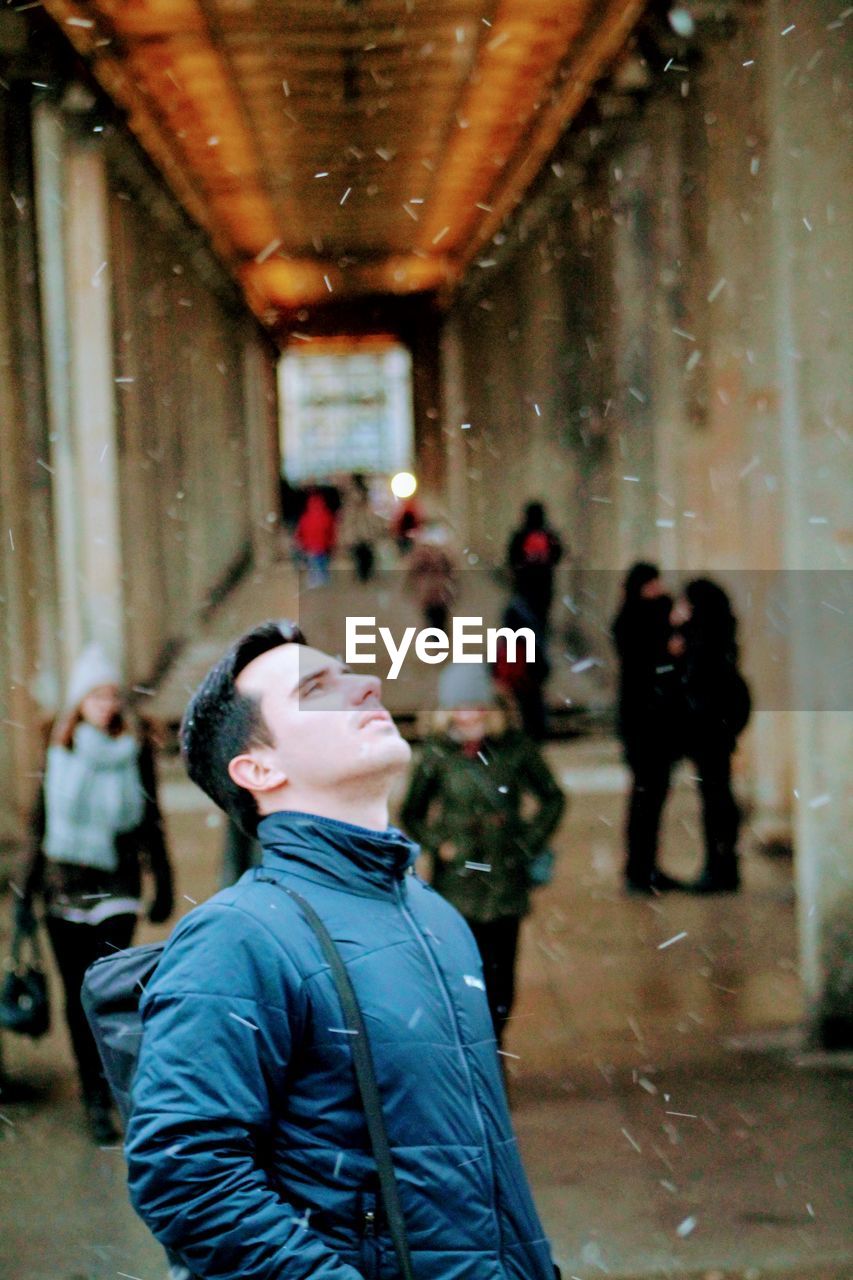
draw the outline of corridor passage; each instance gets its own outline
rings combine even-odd
[[[548,747],[548,758],[571,798],[557,841],[558,873],[553,885],[541,891],[522,940],[521,991],[507,1046],[509,1096],[537,1202],[566,1277],[635,1277],[839,1280],[846,1278],[853,1174],[845,1132],[851,1100],[850,1059],[808,1054],[800,1046],[801,991],[797,975],[793,892],[789,866],[752,851],[744,861],[745,892],[727,901],[673,895],[657,900],[626,900],[622,891],[620,827],[626,776],[608,739],[585,738]],[[65,1032],[59,1021],[47,1039],[37,1044],[4,1038],[9,1073],[35,1084],[36,1099],[3,1109],[0,1132],[0,1274],[7,1280],[166,1280],[162,1254],[127,1204],[122,1151],[93,1149],[81,1126]],[[217,888],[223,833],[221,816],[185,778],[175,759],[165,759],[161,772],[170,839],[176,860],[178,917]],[[697,805],[691,779],[682,775],[667,817],[663,864],[676,875],[694,873],[700,860]],[[144,938],[163,935],[147,925]]]
[[[223,855],[248,861],[257,807],[285,829],[312,816],[350,824],[313,830],[307,875],[349,886],[341,945],[366,948],[387,1026],[384,1087],[419,1280],[509,1280],[510,1256],[551,1280],[552,1263],[525,1194],[499,1091],[503,1071],[532,1189],[565,1280],[853,1280],[853,895],[851,469],[850,5],[834,0],[7,0],[0,8],[0,1090],[0,1280],[167,1280],[164,1253],[132,1211],[109,1098],[77,998],[84,968],[101,948],[161,937],[221,887]],[[347,1059],[331,1049],[349,1109],[334,1107],[306,1070],[306,1107],[268,1042],[211,1035],[201,1012],[197,1061],[154,1082],[142,1151],[129,1141],[131,1179],[148,1158],[146,1213],[164,1212],[204,1280],[396,1280],[390,1234],[370,1206],[377,1169],[365,1140],[340,1178],[313,1168],[318,1123],[337,1152],[362,1123]],[[313,686],[331,720],[301,719],[300,685],[272,689],[278,732],[224,680],[198,715],[191,783],[177,753],[177,729],[191,693],[230,643],[262,620],[299,619],[311,644],[344,654],[348,621],[367,618],[416,644],[384,696],[418,767],[406,817],[434,861],[435,887],[463,912],[486,959],[482,985],[468,964],[440,983],[451,956],[478,960],[460,920],[409,937],[415,995],[435,1001],[436,1024],[401,1020],[405,978],[378,959],[406,913],[372,924],[360,875],[394,889],[412,849],[385,825],[402,807],[406,746],[371,701],[371,683],[328,663]],[[502,645],[474,669],[438,666],[434,649],[461,619],[528,634],[523,662]],[[28,1039],[42,1005],[19,981],[20,955],[41,936],[53,995],[50,1033]],[[197,1108],[197,1174],[162,1158],[163,1116]],[[316,1213],[318,1265],[268,1211],[289,1195]],[[223,1163],[247,1158],[261,1228],[219,1191]],[[230,1077],[246,1087],[253,1052],[259,1068],[248,1110],[204,1099]],[[269,629],[266,677],[293,674],[292,633]],[[489,1031],[502,1035],[520,921],[520,986],[499,1065]],[[417,1109],[413,1070],[446,1085]],[[61,983],[68,994],[80,1090],[63,1020]],[[158,1043],[172,1050],[193,1022],[187,1012]],[[553,846],[556,876],[528,897]],[[424,913],[446,906],[415,885]],[[156,757],[167,840],[157,813]]]

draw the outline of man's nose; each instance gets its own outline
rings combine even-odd
[[[378,677],[370,675],[357,677],[353,682],[351,697],[353,705],[357,706],[371,699],[380,701],[382,688],[381,681]]]

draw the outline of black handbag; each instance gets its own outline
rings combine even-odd
[[[533,889],[545,887],[551,884],[554,877],[556,857],[552,849],[546,847],[530,858],[526,867],[526,876],[529,887]]]
[[[37,931],[26,932],[16,925],[8,965],[9,971],[4,978],[0,992],[0,1028],[39,1039],[49,1030],[50,1016],[48,992]]]
[[[138,1005],[142,995],[159,962],[165,944],[159,943],[132,948],[98,959],[86,972],[82,989],[82,1003],[99,1050],[108,1083],[124,1120],[130,1113],[132,1084],[141,1042],[142,1028]],[[297,904],[318,939],[336,987],[349,1036],[353,1061],[379,1180],[385,1217],[398,1261],[400,1280],[415,1280],[392,1159],[368,1038],[354,989],[342,959],[323,922],[311,906],[300,894],[271,877],[256,874],[255,878],[288,894]],[[171,1262],[177,1263],[181,1260],[167,1250]]]

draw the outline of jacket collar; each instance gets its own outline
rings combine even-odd
[[[297,811],[282,811],[263,818],[257,827],[263,853],[262,865],[271,869],[288,869],[304,878],[351,892],[371,894],[388,893],[413,864],[419,848],[396,828],[389,826],[385,831],[379,832],[337,820]]]

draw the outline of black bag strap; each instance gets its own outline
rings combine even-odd
[[[296,891],[276,880],[259,876],[258,881],[275,885],[295,901],[316,935],[331,971],[342,1007],[347,1028],[351,1035],[352,1055],[374,1157],[376,1161],[386,1218],[400,1267],[402,1280],[416,1280],[408,1247],[407,1235],[383,1112],[369,1043],[359,1004],[348,973],[338,950],[322,921],[312,906]]]
[[[20,925],[16,925],[14,931],[10,949],[10,957],[11,967],[16,971],[20,971],[28,966],[40,970],[44,970],[44,965],[40,943],[38,926],[31,930],[25,930]]]

